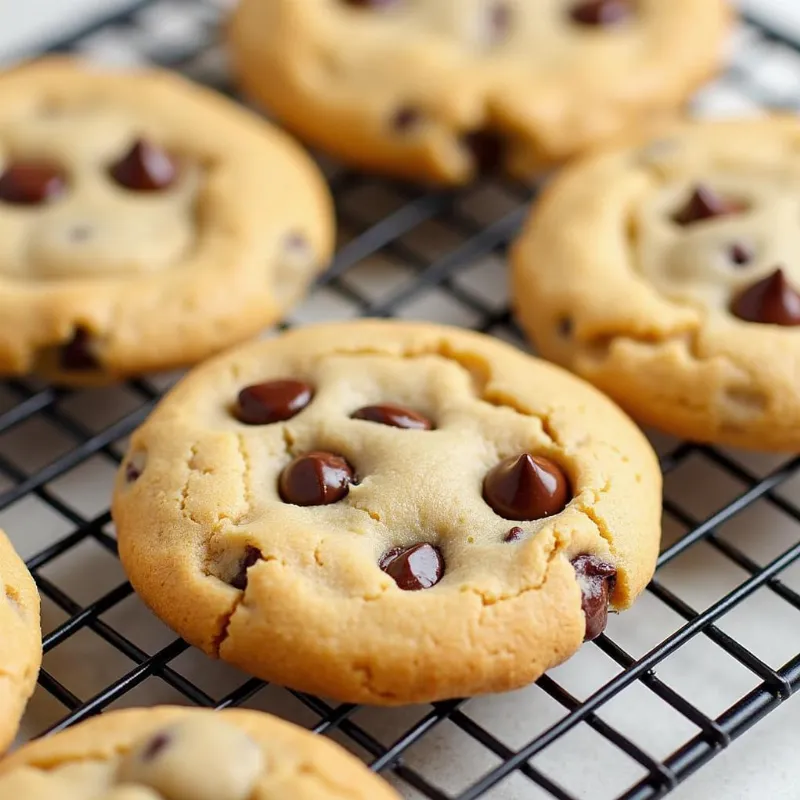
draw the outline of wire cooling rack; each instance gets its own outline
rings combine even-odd
[[[274,712],[345,743],[408,797],[453,800],[537,798],[642,800],[664,796],[791,696],[800,678],[800,460],[750,455],[654,437],[666,477],[665,540],[656,579],[634,609],[611,621],[606,634],[531,687],[507,695],[388,710],[345,705],[263,684],[190,648],[154,619],[135,596],[119,567],[108,505],[113,476],[128,435],[175,376],[100,390],[67,392],[26,380],[0,383],[0,519],[34,573],[43,598],[44,666],[22,730],[21,739],[64,728],[109,707],[178,702],[219,708],[244,704]],[[332,267],[286,324],[363,315],[429,318],[479,329],[524,346],[509,314],[503,256],[533,196],[529,187],[491,179],[464,191],[430,193],[328,167],[341,221],[340,248]],[[52,48],[123,64],[159,63],[232,94],[217,33],[225,4],[212,0],[160,0],[142,3]],[[749,20],[737,30],[729,72],[697,99],[698,112],[739,113],[761,107],[800,108],[800,45]],[[762,770],[778,769],[766,756]]]

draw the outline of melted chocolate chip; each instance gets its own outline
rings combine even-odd
[[[800,295],[787,280],[782,269],[778,269],[769,276],[751,285],[735,298],[731,306],[731,310],[735,316],[745,321],[785,326],[793,326],[800,325]]]
[[[504,137],[497,132],[485,129],[468,132],[462,138],[463,145],[471,153],[478,172],[485,174],[496,171],[504,162],[506,143]]]
[[[505,0],[497,0],[488,10],[489,39],[493,42],[498,42],[506,37],[511,27],[512,15],[512,10]]]
[[[738,266],[744,266],[750,263],[754,257],[754,253],[753,248],[742,242],[735,242],[728,250],[728,255],[732,263]]]
[[[66,370],[83,371],[100,369],[100,364],[92,349],[93,336],[85,328],[77,327],[72,339],[61,347],[59,353],[59,364],[62,369]]]
[[[125,480],[129,483],[135,482],[142,474],[140,467],[132,459],[125,465]]]
[[[163,751],[167,747],[170,742],[170,736],[165,733],[159,733],[154,736],[147,744],[141,752],[141,759],[146,762],[151,761]]]
[[[423,117],[422,112],[417,108],[410,106],[405,106],[398,109],[393,116],[391,122],[393,129],[399,132],[405,133],[416,127],[421,121]]]
[[[387,552],[380,560],[380,568],[394,579],[400,589],[408,591],[413,591],[430,588],[440,581],[444,572],[444,560],[439,549],[427,543],[421,543],[408,548],[395,548]]]
[[[296,458],[285,467],[280,476],[279,483],[280,496],[285,502],[300,506],[312,506],[332,504],[344,498],[348,493],[350,484],[354,481],[354,471],[344,458],[329,452],[314,451]]]
[[[523,537],[524,533],[523,529],[516,526],[511,528],[504,538],[503,541],[507,543],[519,541]]]
[[[570,12],[572,20],[580,25],[605,26],[617,24],[626,20],[632,15],[633,11],[631,0],[586,0],[573,6]]]
[[[401,406],[389,404],[362,407],[352,414],[352,418],[376,423],[388,426],[405,429],[429,430],[433,427],[431,421],[422,415],[410,409]]]
[[[738,213],[745,209],[742,205],[726,199],[707,186],[698,183],[686,204],[673,215],[673,219],[678,225],[687,226],[697,222]]]
[[[567,339],[572,336],[574,329],[574,323],[572,317],[565,315],[559,318],[557,324],[557,331],[560,337]]]
[[[535,520],[556,514],[563,510],[570,498],[569,482],[561,467],[547,458],[524,453],[503,460],[486,475],[483,486],[483,497],[496,513],[505,519],[520,520]]]
[[[247,588],[248,582],[247,570],[259,561],[263,559],[263,555],[259,549],[253,546],[248,545],[240,562],[238,571],[230,581],[230,585],[234,588],[243,591]]]
[[[248,386],[239,392],[234,412],[236,417],[240,422],[251,425],[263,425],[290,419],[304,409],[310,402],[313,396],[312,386],[300,381],[288,379],[286,380],[276,380]]]
[[[170,186],[175,180],[177,176],[177,168],[175,162],[165,150],[143,139],[138,139],[127,153],[117,162],[111,166],[110,173],[117,183],[131,190],[147,192],[163,190]]]
[[[614,587],[616,576],[616,569],[610,564],[593,555],[581,555],[571,561],[582,592],[582,608],[586,621],[585,641],[589,641],[598,637],[606,629],[608,614],[608,598]]]
[[[11,204],[24,205],[36,205],[51,202],[63,194],[67,185],[64,173],[58,166],[44,162],[22,161],[9,163],[0,177],[0,200]]]

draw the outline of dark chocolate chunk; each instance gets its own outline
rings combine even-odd
[[[91,333],[84,328],[78,327],[75,331],[72,339],[61,347],[59,353],[59,364],[62,369],[67,370],[81,371],[96,370],[100,368],[100,364],[92,349],[93,338]]]
[[[574,5],[570,12],[572,20],[578,24],[592,26],[606,26],[618,24],[628,19],[633,14],[633,6],[631,0],[585,0]]]
[[[170,743],[171,737],[165,733],[158,733],[147,743],[141,753],[141,759],[144,761],[151,761],[157,757]]]
[[[506,146],[505,138],[498,132],[486,129],[480,129],[465,134],[462,138],[463,146],[471,153],[478,172],[482,174],[487,174],[498,170],[504,162]]]
[[[609,596],[613,590],[617,573],[614,566],[593,555],[580,555],[571,562],[576,574],[582,593],[582,608],[586,621],[585,641],[589,641],[598,637],[606,629],[608,614],[608,604]]]
[[[728,255],[732,263],[738,266],[744,266],[750,263],[754,257],[754,252],[752,247],[742,242],[736,242],[728,248]]]
[[[19,161],[8,164],[0,177],[0,200],[11,204],[24,205],[38,205],[53,201],[65,192],[67,185],[64,172],[56,165],[44,162],[28,161]]]
[[[348,494],[350,484],[354,481],[354,471],[344,458],[329,452],[313,451],[296,458],[285,467],[280,476],[279,483],[280,496],[286,502],[294,505],[305,506],[327,505],[337,502]]]
[[[247,570],[263,558],[263,555],[259,549],[253,546],[248,545],[240,562],[238,571],[230,581],[230,585],[239,590],[244,591],[247,587],[248,581]]]
[[[313,388],[305,382],[289,379],[275,380],[248,386],[239,392],[234,413],[238,420],[248,425],[262,425],[290,419],[304,409],[310,402],[313,396]]]
[[[570,488],[568,479],[562,469],[555,462],[545,457],[533,456],[529,452],[503,460],[486,475],[483,486],[483,497],[493,510],[505,519],[518,520],[533,520],[547,517],[562,511],[570,499]]]
[[[141,476],[142,470],[140,465],[135,458],[131,458],[127,463],[125,467],[125,478],[128,483],[133,483]]]
[[[678,225],[687,226],[697,222],[738,213],[745,209],[742,205],[726,199],[707,186],[698,184],[694,189],[686,204],[673,215],[673,219]]]
[[[362,407],[352,414],[352,418],[376,423],[393,427],[406,429],[429,430],[433,427],[431,421],[424,416],[410,409],[395,404],[385,404]]]
[[[734,299],[731,309],[735,316],[745,321],[785,326],[793,326],[800,325],[800,295],[787,280],[783,271],[779,268],[769,276],[749,286]]]
[[[524,533],[523,529],[516,526],[511,528],[505,536],[503,541],[507,543],[519,541],[523,537]]]
[[[394,579],[400,589],[409,591],[413,591],[430,588],[440,581],[444,573],[444,560],[439,549],[427,543],[421,543],[408,548],[395,548],[386,553],[380,560],[380,568]]]
[[[416,127],[421,121],[423,117],[422,113],[418,108],[411,106],[403,106],[396,111],[392,118],[391,122],[393,129],[399,132],[405,133]]]
[[[137,139],[129,151],[117,162],[111,166],[110,173],[117,183],[131,190],[147,192],[163,190],[170,186],[175,180],[177,176],[177,167],[171,156],[163,149],[143,139]]]

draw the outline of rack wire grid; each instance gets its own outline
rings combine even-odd
[[[108,503],[114,473],[130,431],[140,423],[176,375],[105,389],[65,392],[28,379],[0,384],[0,521],[26,559],[43,597],[44,664],[20,739],[60,730],[110,707],[176,702],[219,708],[243,704],[272,711],[340,741],[363,758],[409,798],[473,800],[477,798],[641,799],[663,797],[791,696],[800,681],[800,460],[740,453],[653,436],[666,478],[664,540],[657,576],[633,610],[613,619],[606,634],[531,687],[507,695],[388,710],[341,704],[264,684],[195,651],[156,621],[133,594],[118,563]],[[462,191],[426,192],[341,169],[327,168],[342,222],[338,255],[307,301],[285,324],[362,315],[429,318],[476,328],[524,346],[508,310],[503,256],[536,190],[503,179],[489,179]],[[226,4],[215,0],[150,0],[51,48],[124,64],[154,63],[177,69],[234,97],[218,35]],[[737,113],[762,107],[799,108],[800,44],[747,18],[736,31],[729,72],[697,98],[697,112]]]

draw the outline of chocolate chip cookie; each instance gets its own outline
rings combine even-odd
[[[0,75],[0,375],[36,371],[65,384],[105,382],[127,375],[191,364],[226,346],[246,338],[277,318],[297,299],[331,255],[332,204],[322,178],[308,157],[286,136],[228,100],[166,72],[113,73],[65,59],[49,59]]]
[[[0,754],[12,743],[27,701],[33,692],[42,656],[40,624],[40,600],[34,581],[4,533],[0,531],[0,623]],[[0,797],[7,796],[0,792]]]
[[[725,0],[430,0],[241,0],[229,26],[233,65],[244,89],[304,139],[347,162],[369,169],[427,181],[463,184],[479,171],[501,166],[518,177],[527,177],[570,157],[605,138],[680,107],[695,88],[718,69],[731,13]]]
[[[640,420],[686,438],[752,448],[797,451],[800,447],[800,403],[796,377],[800,372],[800,174],[800,124],[793,118],[769,118],[756,121],[691,122],[673,127],[655,140],[628,142],[573,166],[545,193],[514,253],[514,293],[519,319],[540,351],[598,385]]]
[[[216,711],[170,707],[113,711],[82,723],[55,736],[33,742],[4,760],[0,766],[0,797],[23,800],[250,800],[256,798],[284,798],[294,800],[398,800],[398,794],[354,757],[329,740],[257,711],[235,710]]]
[[[133,437],[116,483],[113,506],[122,561],[135,588],[150,607],[189,642],[264,679],[346,701],[397,704],[504,690],[527,684],[604,630],[608,608],[628,608],[652,575],[659,540],[660,475],[654,454],[638,429],[606,398],[575,377],[489,337],[459,329],[416,323],[364,321],[304,328],[236,350],[200,367],[177,385]]]

